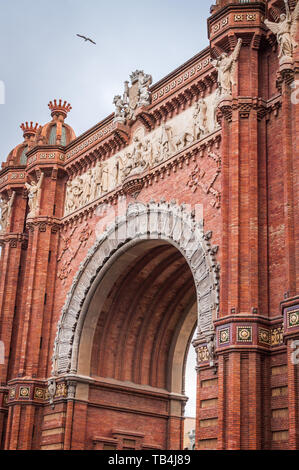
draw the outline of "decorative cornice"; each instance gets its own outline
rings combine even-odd
[[[238,111],[240,119],[248,119],[253,109],[257,112],[257,116],[258,120],[260,120],[274,112],[276,118],[281,107],[281,98],[280,96],[273,99],[266,101],[261,98],[242,97],[234,98],[229,99],[227,98],[219,102],[218,107],[218,119],[224,118],[229,122],[233,121],[232,120],[233,111]]]
[[[61,223],[60,219],[44,216],[39,216],[39,217],[32,219],[27,219],[27,221],[26,226],[29,231],[30,232],[34,232],[37,227],[38,231],[42,233],[47,231],[48,227],[49,228],[51,229],[51,233],[55,234],[58,233],[61,225]]]
[[[28,234],[24,233],[6,233],[4,234],[0,233],[0,245],[4,246],[8,244],[10,248],[17,248],[19,244],[20,245],[22,249],[27,249],[28,243]]]
[[[283,83],[285,83],[290,86],[291,84],[295,79],[295,72],[294,63],[289,63],[291,64],[284,64],[277,73],[277,75],[276,86],[279,92],[282,93],[282,87]]]

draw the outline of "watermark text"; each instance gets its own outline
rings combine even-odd
[[[5,361],[5,347],[3,341],[0,341],[0,365],[4,365]]]
[[[1,79],[0,82],[0,105],[6,104],[5,103],[5,85],[3,81]]]

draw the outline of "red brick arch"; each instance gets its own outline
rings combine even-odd
[[[185,287],[188,298],[183,300],[191,311],[192,297],[191,290],[194,289],[194,301],[199,333],[203,335],[211,335],[218,308],[218,270],[209,241],[210,234],[204,234],[202,224],[195,221],[194,215],[183,206],[167,202],[145,204],[137,203],[129,205],[125,216],[120,218],[101,235],[83,263],[73,282],[59,323],[53,358],[53,375],[57,376],[69,373],[90,375],[93,368],[93,373],[120,379],[148,383],[158,386],[167,386],[158,377],[150,379],[141,373],[142,364],[130,369],[129,376],[121,372],[121,351],[110,365],[98,370],[92,357],[99,353],[102,358],[101,364],[107,364],[107,354],[115,337],[113,333],[116,320],[111,312],[111,321],[105,325],[104,330],[99,333],[98,316],[100,310],[104,309],[108,318],[107,311],[113,312],[105,296],[108,288],[115,285],[115,297],[118,288],[126,290],[125,278],[121,269],[137,269],[129,265],[133,258],[138,263],[144,263],[136,270],[149,269],[150,261],[156,259],[157,263],[151,269],[156,269],[156,277],[163,268],[167,274],[161,289],[165,289],[165,296],[169,285],[176,285],[177,292],[183,295]],[[100,335],[103,343],[107,346],[96,352],[94,342],[89,339],[91,334]],[[141,330],[137,327],[133,309],[127,326],[138,335]],[[124,344],[123,357],[133,357],[128,344]],[[167,273],[167,264],[177,263],[176,269]],[[157,323],[151,335],[161,333]],[[93,304],[97,291],[96,314]],[[152,354],[158,359],[158,350],[152,350]],[[152,290],[151,295],[153,299],[158,294]],[[179,343],[168,347],[180,348]],[[138,349],[141,356],[144,350]],[[146,252],[149,260],[145,262]],[[149,289],[154,289],[150,284]]]

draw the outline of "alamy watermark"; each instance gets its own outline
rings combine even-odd
[[[3,341],[0,341],[0,365],[4,365],[5,361],[5,347]]]
[[[293,365],[299,365],[299,342],[298,340],[294,340],[291,344],[290,346],[293,351],[291,355],[291,361]]]
[[[292,104],[296,105],[299,104],[299,80],[296,80],[292,82],[290,86],[294,91],[291,94],[291,100]]]
[[[5,104],[5,84],[1,79],[0,82],[0,105]]]
[[[138,226],[137,232],[145,236],[157,231],[161,231],[170,234],[174,232],[177,240],[184,240],[186,244],[186,251],[193,250],[195,241],[194,236],[195,223],[199,232],[203,237],[203,204],[195,204],[194,208],[190,204],[177,205],[175,204],[167,208],[167,204],[156,204],[153,211],[148,211],[148,207],[143,204],[136,202],[136,204],[128,204],[126,198],[120,198],[115,206],[108,204],[104,204],[97,208],[96,214],[99,219],[95,230],[98,241],[105,231],[114,226],[114,222],[117,221],[117,226],[109,233],[109,238],[120,242],[124,242],[129,239],[132,231],[136,230],[136,216],[139,215]],[[159,219],[157,210],[158,206],[165,218]],[[190,240],[190,245],[187,244],[188,240]]]

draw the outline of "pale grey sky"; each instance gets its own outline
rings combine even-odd
[[[207,20],[212,0],[111,0],[0,0],[1,9],[0,22],[0,80],[6,84],[6,103],[0,106],[0,161],[5,159],[12,148],[22,141],[22,133],[18,126],[25,121],[33,121],[43,125],[51,119],[47,105],[49,101],[58,98],[69,101],[73,108],[67,120],[78,136],[114,111],[112,103],[114,95],[123,92],[123,83],[134,69],[142,69],[152,75],[155,83],[208,45],[207,32]],[[96,46],[76,37],[76,33],[87,35],[97,42]]]
[[[0,0],[1,11],[0,20],[0,81],[5,83],[5,104],[0,104],[0,161],[4,161],[13,147],[22,142],[22,133],[19,127],[22,122],[33,121],[43,125],[51,120],[47,104],[50,100],[61,98],[70,102],[73,108],[67,121],[79,135],[113,112],[113,96],[123,92],[123,83],[135,69],[141,69],[151,74],[155,83],[207,46],[207,20],[212,0],[111,0]],[[191,397],[185,411],[187,416],[195,416],[195,352],[191,346],[186,375],[186,394]],[[98,45],[87,43],[76,37],[77,33],[91,37]]]

